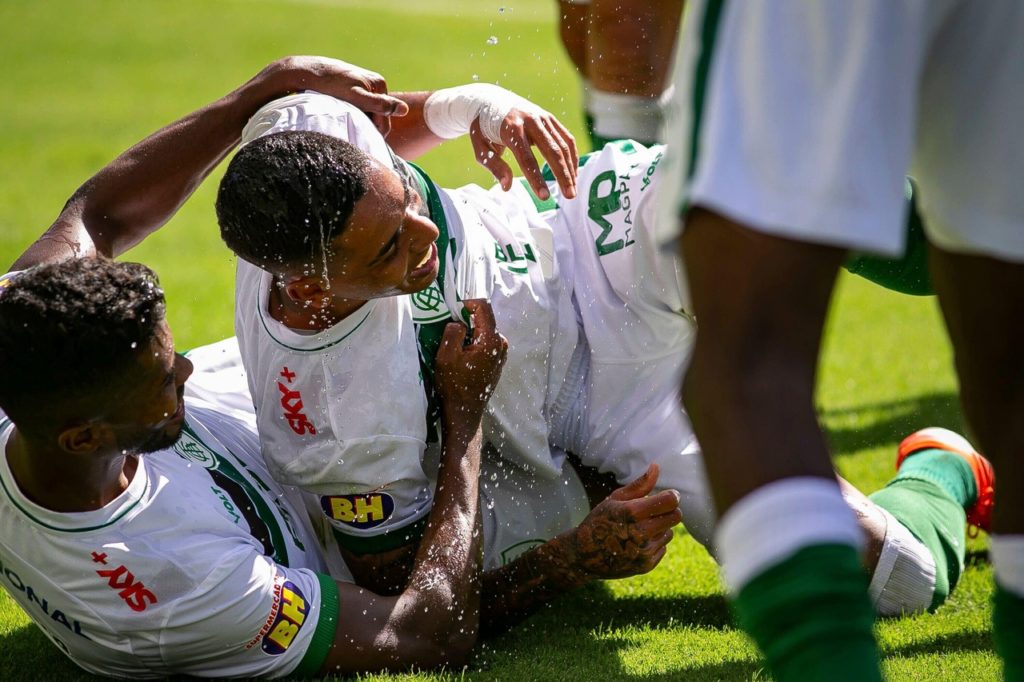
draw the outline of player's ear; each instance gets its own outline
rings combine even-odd
[[[104,443],[111,439],[110,428],[102,422],[90,421],[91,422],[77,423],[66,427],[57,435],[57,441],[62,450],[74,455],[86,455],[91,454],[103,448]]]
[[[317,309],[322,309],[330,303],[330,294],[321,278],[314,276],[295,278],[284,285],[284,293],[292,302]]]

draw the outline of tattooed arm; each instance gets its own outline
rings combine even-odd
[[[673,535],[672,528],[681,521],[678,495],[672,490],[649,496],[658,478],[658,465],[652,465],[638,480],[616,490],[594,508],[579,526],[526,553],[504,567],[484,573],[481,600],[481,629],[485,631],[499,630],[510,625],[559,595],[600,579],[622,578],[649,572],[660,562]]]

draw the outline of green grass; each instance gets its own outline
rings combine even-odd
[[[233,88],[272,59],[290,53],[329,54],[382,72],[393,89],[427,89],[472,80],[497,81],[539,101],[580,132],[577,85],[556,38],[553,0],[455,0],[394,4],[375,1],[195,0],[132,2],[125,0],[4,0],[0,5],[0,62],[5,65],[0,123],[0,268],[6,267],[54,218],[66,199],[84,179],[141,136]],[[466,672],[402,676],[395,679],[545,679],[730,680],[767,679],[754,649],[732,625],[712,561],[681,533],[662,565],[649,576],[591,587],[561,600],[506,635],[480,644]],[[841,280],[823,357],[819,405],[841,471],[866,491],[882,485],[890,475],[896,442],[906,433],[925,424],[962,427],[949,351],[933,301],[893,295],[852,277]],[[232,333],[232,258],[217,238],[212,206],[217,173],[163,231],[128,256],[154,266],[168,289],[171,322],[182,348],[212,341]],[[887,671],[894,680],[986,680],[999,678],[988,629],[991,573],[982,541],[973,541],[966,574],[949,602],[933,615],[884,622],[878,626]],[[5,594],[0,599],[0,679],[80,679],[84,677],[53,648]],[[471,161],[469,142],[455,141],[421,161],[443,185],[486,181],[488,176]]]

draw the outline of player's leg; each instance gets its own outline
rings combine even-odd
[[[1024,456],[1024,367],[1020,355],[1024,342],[1024,266],[986,257],[957,255],[934,248],[932,262],[933,280],[953,344],[964,412],[978,442],[995,466],[1003,490],[995,516],[991,548],[996,584],[994,619],[996,647],[1004,660],[1006,680],[1024,680],[1024,653],[1019,646],[1024,637]]]
[[[669,128],[684,195],[675,207],[686,215],[682,249],[699,331],[684,390],[684,399],[703,449],[721,516],[715,542],[742,623],[758,642],[776,679],[879,679],[878,656],[871,629],[873,617],[857,552],[861,541],[856,521],[839,493],[813,407],[814,381],[823,324],[838,268],[848,248],[896,254],[902,249],[903,180],[913,140],[915,76],[926,53],[932,6],[885,2],[818,2],[813,13],[802,3],[781,0],[773,3],[709,2],[691,4],[681,40],[676,86],[682,100],[676,125]]]
[[[994,619],[996,648],[1004,659],[1006,679],[1024,680],[1024,544],[1024,366],[1019,355],[1024,344],[1024,167],[1024,140],[1018,131],[1024,104],[1024,45],[1019,37],[1024,31],[1024,5],[1013,0],[996,0],[984,3],[959,3],[939,32],[920,81],[921,118],[912,174],[920,181],[922,213],[932,248],[932,278],[952,342],[965,414],[980,448],[993,462],[1002,490],[995,514],[991,550],[996,583]]]
[[[659,140],[662,117],[661,97],[665,91],[683,5],[682,0],[592,0],[588,14],[587,37],[587,73],[590,88],[589,111],[594,121],[592,143],[596,150],[614,139],[633,139],[648,145]]]

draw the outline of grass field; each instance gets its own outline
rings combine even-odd
[[[147,133],[229,90],[274,58],[287,54],[329,54],[383,72],[393,90],[427,89],[479,79],[504,85],[540,102],[581,133],[576,81],[555,37],[554,0],[448,0],[390,3],[371,0],[188,0],[143,2],[124,0],[3,0],[0,4],[0,63],[5,64],[0,112],[0,268],[5,268],[52,220],[74,188],[116,154]],[[713,562],[682,532],[661,566],[648,576],[593,587],[567,597],[508,634],[480,644],[466,671],[394,679],[545,680],[736,680],[768,678],[753,647],[731,623]],[[928,424],[962,428],[948,346],[933,300],[898,296],[851,277],[842,279],[832,315],[822,367],[819,406],[841,472],[867,492],[881,486],[891,473],[895,445],[904,434]],[[171,322],[181,348],[212,341],[231,334],[233,259],[218,239],[212,208],[218,172],[167,227],[128,256],[154,266],[167,288]],[[883,622],[878,627],[889,677],[901,680],[997,680],[999,669],[988,632],[991,573],[983,541],[971,541],[966,573],[951,599],[936,614]],[[0,679],[70,680],[86,677],[64,659],[4,593],[0,598]],[[455,141],[421,161],[445,186],[488,179],[472,160],[468,141]]]

